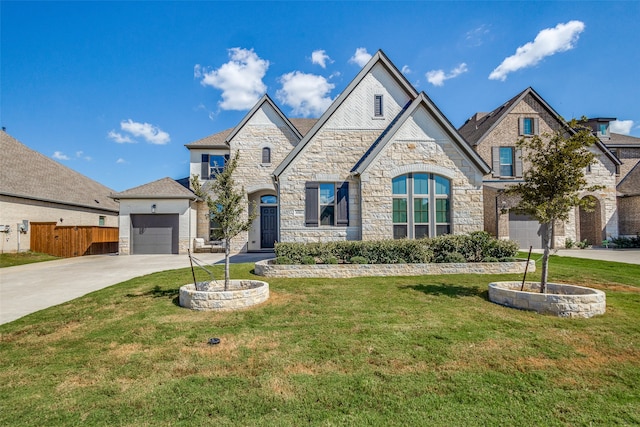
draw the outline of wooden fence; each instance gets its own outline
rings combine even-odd
[[[62,257],[72,257],[86,255],[93,255],[113,253],[118,252],[118,245],[119,231],[117,227],[79,226],[57,226],[55,222],[30,222],[30,251],[45,253],[55,256]]]

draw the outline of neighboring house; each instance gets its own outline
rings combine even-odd
[[[55,223],[59,226],[99,226],[116,227],[118,223],[118,204],[108,197],[112,190],[27,147],[4,131],[0,131],[0,202],[0,252],[26,251],[30,249],[31,230],[30,223],[35,222],[44,222]]]
[[[492,165],[492,172],[484,176],[484,229],[497,237],[518,241],[522,247],[540,248],[542,244],[539,232],[540,223],[527,215],[520,215],[512,210],[518,199],[505,196],[504,190],[515,183],[520,182],[528,166],[522,162],[522,153],[515,146],[519,139],[552,132],[560,128],[572,132],[564,121],[532,87],[523,91],[490,113],[475,113],[458,131],[486,162]],[[593,198],[595,205],[594,212],[587,212],[582,209],[574,209],[567,222],[554,224],[553,247],[564,247],[566,239],[577,241],[587,240],[591,244],[599,246],[604,238],[618,236],[618,216],[616,204],[616,172],[622,162],[599,140],[591,149],[597,156],[597,162],[585,171],[589,185],[602,185],[605,189],[594,192],[585,192],[580,196]]]
[[[593,118],[585,122],[599,138],[616,156],[621,162],[616,174],[618,215],[618,233],[622,236],[637,236],[640,232],[640,165],[640,138],[610,132],[610,122],[616,120],[615,118]]]
[[[233,240],[233,251],[251,251],[272,249],[275,242],[305,242],[415,238],[451,233],[465,233],[483,229],[483,206],[482,179],[491,169],[466,142],[427,96],[418,92],[382,52],[378,51],[318,120],[287,118],[268,96],[264,96],[236,127],[186,145],[190,153],[190,175],[198,175],[205,189],[231,156],[241,153],[234,180],[245,189],[247,207],[254,207],[258,216],[251,230]],[[131,228],[125,222],[136,214],[154,215],[149,211],[154,204],[158,215],[159,199],[176,204],[161,213],[190,217],[192,222],[180,221],[178,235],[209,240],[211,231],[217,224],[209,222],[206,206],[202,201],[189,202],[190,214],[183,213],[187,203],[177,206],[179,199],[193,197],[174,186],[169,192],[160,192],[162,199],[140,187],[113,196],[138,207],[140,212],[121,208],[121,249],[132,240]],[[151,228],[168,226],[147,223],[145,233]],[[180,237],[179,253],[185,251]],[[130,253],[145,253],[134,248]]]

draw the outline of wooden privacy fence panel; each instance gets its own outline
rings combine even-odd
[[[118,251],[118,245],[119,231],[117,227],[79,226],[57,226],[55,222],[33,222],[29,224],[31,229],[30,246],[32,251],[39,252],[61,257],[72,257],[86,255],[93,255],[115,253]]]

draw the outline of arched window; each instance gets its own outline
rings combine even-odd
[[[451,191],[450,180],[438,175],[426,173],[411,173],[393,178],[392,183],[393,205],[393,239],[410,238],[420,238],[451,233],[450,212],[450,197]]]
[[[263,148],[262,149],[262,163],[265,164],[271,163],[271,151],[269,147],[265,147]]]

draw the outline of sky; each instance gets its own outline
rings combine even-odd
[[[531,85],[562,117],[615,117],[614,131],[640,137],[640,1],[571,2],[427,1],[256,2],[242,1],[37,2],[1,0],[0,5],[0,123],[10,135],[32,148],[118,192],[166,177],[177,179],[188,176],[189,154],[184,145],[236,125],[261,96],[267,93],[288,117],[319,117],[377,50],[381,49],[419,91],[424,91],[457,129],[474,113],[493,110]]]

